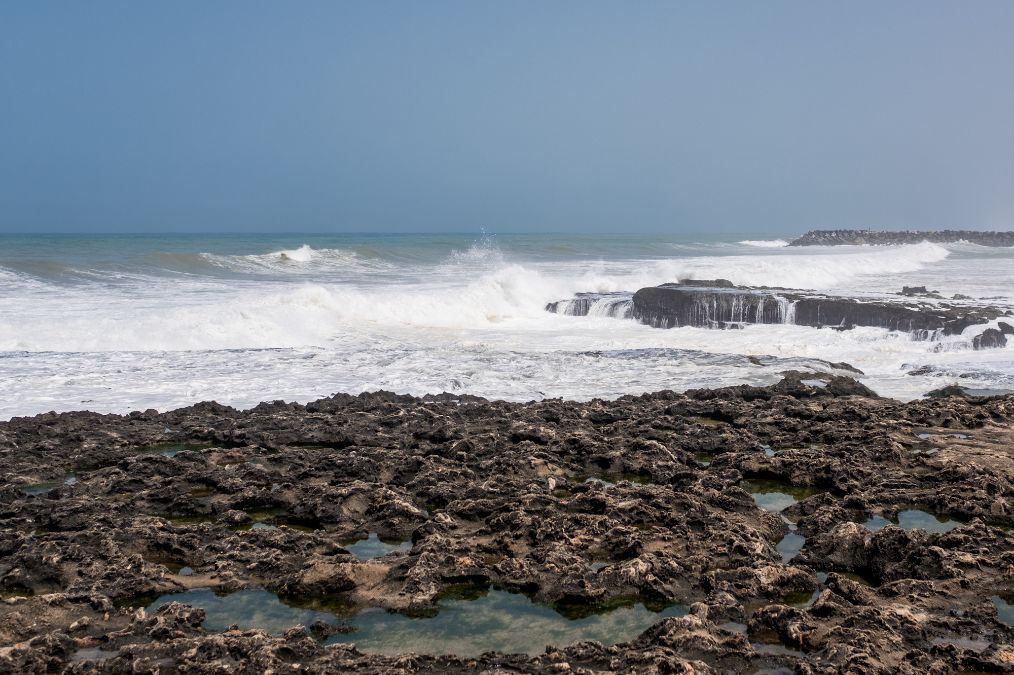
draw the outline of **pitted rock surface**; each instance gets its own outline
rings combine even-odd
[[[1014,669],[1014,629],[1000,620],[991,598],[1014,592],[1014,397],[929,399],[907,403],[880,398],[848,378],[790,374],[779,385],[629,396],[614,401],[509,403],[446,395],[417,398],[386,393],[338,395],[308,404],[265,403],[245,412],[209,402],[170,412],[47,414],[0,424],[0,672],[335,672],[745,672],[781,669],[803,673],[1005,671]],[[617,645],[556,645],[541,655],[374,655],[318,639],[343,627],[294,627],[281,636],[253,630],[207,631],[202,610],[174,602],[147,613],[144,598],[206,586],[220,592],[262,587],[298,604],[338,599],[351,609],[377,607],[400,612],[434,612],[442,593],[465,581],[520,592],[546,605],[602,607],[630,598],[686,605],[689,615],[661,620],[632,641]],[[890,521],[909,508],[945,515],[959,523],[947,532],[863,526],[873,516]],[[809,494],[781,513],[761,509],[750,495],[750,481],[774,481]],[[371,532],[412,546],[371,560],[359,560],[344,547]],[[801,550],[786,562],[775,546],[792,530],[806,538]]]

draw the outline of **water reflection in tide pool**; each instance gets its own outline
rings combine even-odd
[[[380,538],[375,532],[370,532],[367,538],[358,540],[342,546],[360,560],[368,560],[384,556],[391,552],[402,551],[409,551],[412,547],[411,541],[387,541]]]
[[[536,655],[542,653],[547,645],[563,646],[586,640],[595,640],[607,645],[631,640],[661,618],[686,614],[685,609],[675,604],[656,613],[639,603],[575,619],[566,618],[549,607],[533,603],[524,595],[492,590],[476,600],[441,600],[439,613],[433,617],[416,619],[375,609],[363,611],[352,621],[356,632],[333,636],[328,642],[354,643],[362,652],[392,655],[408,652],[473,656],[490,651]]]
[[[776,549],[781,556],[783,562],[788,562],[794,558],[801,550],[805,543],[805,537],[793,531],[789,531],[777,544]]]
[[[999,621],[1010,627],[1014,627],[1014,594],[993,595],[991,599],[997,611]]]
[[[146,607],[149,612],[172,602],[177,602],[204,609],[207,615],[202,625],[205,629],[215,632],[224,631],[234,624],[243,629],[259,629],[278,636],[296,624],[309,625],[318,620],[330,623],[338,622],[338,618],[330,612],[294,607],[283,603],[276,594],[262,589],[248,589],[220,595],[207,587],[179,593],[163,595]]]
[[[804,486],[796,486],[784,481],[760,479],[751,479],[744,482],[744,487],[751,495],[759,507],[769,511],[780,512],[806,498],[827,491],[819,488]]]
[[[498,590],[482,591],[466,599],[447,599],[439,601],[439,612],[433,616],[415,618],[374,608],[366,609],[350,616],[341,617],[328,611],[290,606],[282,602],[276,594],[258,588],[218,596],[211,589],[197,589],[182,593],[165,595],[148,605],[149,611],[174,601],[205,609],[206,617],[203,627],[211,631],[223,631],[234,625],[244,629],[258,628],[277,635],[298,624],[309,626],[316,621],[351,626],[354,631],[331,636],[326,643],[351,643],[365,653],[396,654],[411,652],[436,655],[451,654],[468,657],[491,651],[537,655],[548,645],[563,646],[586,640],[596,640],[608,645],[631,640],[661,618],[685,615],[686,609],[676,604],[655,612],[638,602],[597,614],[592,612],[570,620],[547,606],[535,604],[526,596]]]
[[[960,522],[945,515],[938,515],[922,510],[910,509],[899,512],[894,523],[905,530],[922,529],[932,533],[946,533],[959,526]],[[893,522],[880,515],[874,515],[864,522],[864,526],[871,531],[879,530]]]

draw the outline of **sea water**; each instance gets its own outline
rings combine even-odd
[[[785,240],[708,236],[442,235],[177,236],[0,236],[0,417],[82,409],[114,413],[149,408],[164,410],[210,399],[241,408],[274,398],[303,402],[334,393],[385,390],[419,395],[447,391],[508,400],[608,398],[657,390],[773,383],[785,369],[820,368],[819,360],[848,362],[866,373],[860,379],[880,394],[909,400],[951,382],[984,389],[1014,389],[1013,347],[972,352],[967,335],[939,341],[914,341],[906,334],[871,328],[840,332],[788,325],[755,325],[742,330],[654,329],[620,315],[566,316],[547,312],[544,305],[584,292],[622,292],[689,278],[726,278],[738,284],[777,286],[872,298],[895,294],[906,285],[971,296],[975,303],[1014,307],[1014,250],[926,243],[887,247],[786,247]]]

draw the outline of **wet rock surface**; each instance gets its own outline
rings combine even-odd
[[[640,289],[634,293],[580,294],[571,299],[548,303],[545,309],[550,312],[575,316],[593,315],[632,319],[657,328],[673,328],[683,326],[718,328],[736,328],[748,324],[784,324],[845,330],[861,327],[873,327],[909,333],[914,339],[932,340],[942,336],[959,335],[971,327],[984,325],[1008,314],[1006,309],[941,300],[937,294],[921,293],[925,288],[906,287],[900,295],[904,300],[878,300],[844,297],[791,289],[737,286],[726,280],[689,280]],[[999,320],[996,327],[979,328],[977,334],[970,336],[969,347],[975,350],[1001,348],[1007,345],[1006,335],[1014,331],[1010,324]]]
[[[662,328],[735,323],[790,324],[813,327],[833,327],[847,329],[864,326],[911,333],[922,339],[930,339],[938,332],[943,335],[957,335],[972,325],[983,324],[1004,315],[1003,310],[989,307],[973,307],[945,303],[876,301],[865,299],[831,296],[799,291],[742,287],[716,288],[686,282],[642,289],[633,294],[631,316],[643,323]],[[986,329],[990,334],[976,343],[975,349],[1004,346],[1006,342],[998,329]]]
[[[71,412],[0,422],[0,672],[286,672],[299,671],[432,672],[1009,672],[1014,666],[1014,630],[999,614],[1014,587],[1014,397],[948,397],[904,403],[876,397],[851,378],[790,374],[779,385],[626,396],[614,401],[509,403],[455,396],[339,395],[307,404],[265,403],[245,412],[208,402],[162,414],[150,411],[123,416]],[[203,609],[164,598],[149,612],[155,597],[206,587],[220,593],[264,588],[290,605],[330,611],[341,618],[381,608],[411,616],[431,616],[461,584],[523,594],[570,617],[636,602],[687,607],[685,614],[661,619],[634,639],[611,646],[590,642],[553,646],[538,655],[487,653],[480,656],[362,654],[344,622],[317,621],[272,634],[252,629],[208,630]],[[344,547],[373,537],[408,544],[366,559]],[[947,518],[940,532],[898,526],[913,509]],[[763,490],[786,499],[760,499]],[[334,634],[350,644],[328,644]]]

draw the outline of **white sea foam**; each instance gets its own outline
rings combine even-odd
[[[282,260],[302,263],[311,261],[316,253],[309,245],[304,244],[297,249],[280,251],[269,254],[270,258],[276,256]]]
[[[588,262],[538,266],[505,263],[496,255],[472,255],[467,262],[489,263],[456,276],[439,267],[439,273],[416,271],[411,283],[391,284],[307,283],[264,286],[256,282],[174,281],[95,297],[93,289],[67,290],[53,297],[35,298],[21,308],[19,321],[0,324],[0,350],[63,351],[147,351],[252,348],[288,348],[326,344],[336,333],[370,325],[405,326],[429,329],[481,330],[521,321],[528,332],[552,321],[543,309],[548,302],[565,299],[580,291],[607,292],[626,291],[687,278],[727,278],[738,284],[820,288],[834,287],[862,275],[882,276],[912,270],[947,256],[947,250],[930,243],[874,251],[786,256],[720,256],[658,260],[634,266],[624,262],[601,265],[599,271],[588,271]]]
[[[727,279],[738,285],[765,286],[820,290],[842,288],[863,277],[881,282],[886,276],[910,273],[946,259],[950,252],[945,248],[930,242],[906,246],[878,248],[841,247],[837,250],[827,249],[787,254],[781,252],[752,255],[680,257],[661,259],[623,267],[605,263],[594,272],[586,262],[578,270],[580,290],[595,292],[631,290],[647,286],[687,279]]]
[[[207,253],[199,254],[209,263],[223,269],[239,272],[262,274],[308,275],[324,272],[355,272],[377,266],[361,259],[354,251],[327,248],[315,249],[305,244],[297,248],[274,251],[264,254],[236,255],[223,255]]]
[[[744,355],[850,362],[867,373],[864,381],[882,393],[909,398],[946,382],[941,373],[977,373],[966,382],[986,386],[1014,380],[1011,349],[971,352],[970,334],[925,343],[877,329],[836,332],[789,326],[755,326],[733,332],[696,329],[658,330],[636,323],[604,301],[587,317],[560,316],[543,311],[545,304],[584,292],[628,291],[685,278],[726,278],[740,284],[844,290],[874,295],[897,291],[903,285],[928,285],[946,292],[1005,296],[996,303],[1013,302],[1014,255],[990,250],[922,244],[896,247],[758,248],[754,254],[721,255],[722,247],[685,247],[677,257],[569,256],[551,260],[520,256],[484,241],[430,257],[397,255],[359,255],[349,247],[297,246],[256,254],[173,254],[158,258],[160,266],[187,272],[173,277],[141,268],[109,271],[120,281],[105,284],[100,266],[90,280],[64,285],[57,276],[46,282],[8,266],[0,274],[0,417],[58,408],[121,411],[131,407],[168,407],[211,398],[242,406],[278,396],[302,400],[335,392],[382,388],[419,394],[447,389],[498,398],[524,399],[551,396],[586,398],[656,390],[773,381],[784,364],[759,367]],[[906,376],[918,364],[934,366],[932,375]]]
[[[760,248],[780,248],[789,246],[789,241],[782,239],[775,239],[773,240],[743,240],[737,243],[742,245]]]

